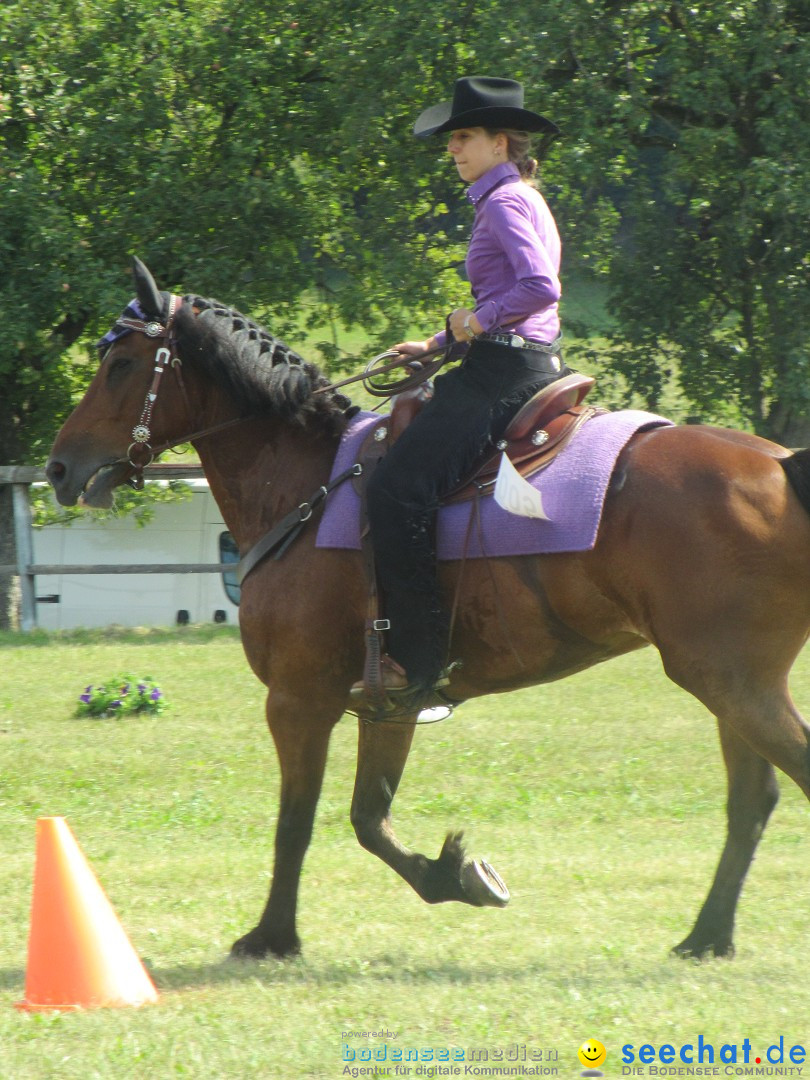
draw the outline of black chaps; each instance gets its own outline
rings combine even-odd
[[[435,550],[435,517],[442,497],[459,485],[491,442],[498,441],[515,412],[541,387],[569,373],[560,360],[558,370],[549,354],[481,341],[473,341],[461,365],[435,378],[434,395],[373,471],[368,490],[368,515],[384,615],[391,622],[386,651],[405,668],[412,686],[430,690],[447,661],[448,620],[438,595]]]

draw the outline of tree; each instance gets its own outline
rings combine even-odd
[[[377,268],[358,222],[370,219],[377,194],[367,182],[365,114],[385,105],[374,87],[365,100],[347,109],[343,86],[351,83],[359,29],[368,24],[358,3],[310,1],[303,13],[296,4],[268,6],[251,0],[169,0],[38,0],[0,8],[0,176],[5,190],[0,212],[0,321],[15,330],[0,337],[0,463],[42,460],[59,424],[93,370],[92,342],[121,308],[129,286],[129,254],[142,254],[164,286],[217,295],[256,314],[273,313],[276,332],[301,322],[298,308],[305,302],[311,323],[328,323],[337,312],[345,321],[399,322],[410,299],[401,280],[421,281],[418,271],[376,290],[369,286]],[[0,562],[12,562],[9,492],[0,486]],[[398,46],[388,8],[373,15],[392,51]],[[7,606],[0,600],[0,625]]]
[[[711,5],[661,4],[604,5],[599,25],[602,40],[600,81],[614,97],[614,115],[598,109],[616,143],[621,175],[610,176],[623,221],[608,271],[616,322],[611,351],[613,364],[654,408],[668,364],[674,365],[686,396],[704,417],[751,425],[757,432],[791,445],[810,440],[810,381],[808,275],[810,268],[810,199],[804,179],[810,166],[810,95],[805,74],[810,56],[808,4],[775,0],[722,0]],[[580,35],[573,43],[572,65],[580,70],[594,54],[591,40]]]
[[[128,293],[129,254],[140,251],[153,263],[167,287],[192,279],[200,290],[219,281],[227,291],[272,299],[283,287],[302,288],[306,278],[296,257],[302,223],[310,220],[294,181],[292,161],[270,171],[258,156],[257,116],[266,89],[260,78],[260,50],[248,50],[242,74],[249,79],[251,63],[255,67],[239,138],[229,132],[238,90],[236,78],[219,77],[220,55],[240,57],[240,37],[222,17],[224,3],[159,4],[145,0],[118,0],[114,3],[39,0],[31,4],[10,3],[0,9],[0,172],[5,196],[0,207],[0,321],[9,330],[0,337],[0,463],[42,460],[60,422],[92,370],[92,340],[104,330]],[[0,562],[11,562],[10,492],[0,486]],[[269,282],[264,280],[271,236],[274,253],[284,260]],[[7,606],[0,600],[0,625]]]
[[[806,379],[808,200],[802,180],[808,166],[807,0],[723,0],[689,7],[677,0],[521,0],[429,6],[422,0],[274,0],[13,0],[0,8],[0,259],[0,319],[7,332],[0,337],[0,463],[39,461],[93,366],[92,343],[129,296],[129,255],[144,257],[164,287],[219,296],[295,339],[295,330],[361,324],[375,345],[435,329],[443,313],[467,298],[459,272],[472,217],[439,139],[416,143],[410,129],[420,109],[450,94],[455,77],[480,71],[510,73],[527,84],[527,103],[551,115],[563,126],[563,139],[546,147],[546,189],[563,231],[566,274],[589,273],[609,290],[613,332],[605,351],[632,391],[657,408],[665,371],[671,366],[696,410],[793,441],[810,409]],[[0,545],[9,532],[0,487]]]

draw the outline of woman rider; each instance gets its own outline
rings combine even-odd
[[[413,132],[420,137],[449,132],[447,147],[476,211],[466,262],[475,306],[455,309],[447,323],[453,339],[470,343],[460,366],[436,378],[433,398],[406,429],[375,470],[368,487],[368,514],[379,585],[390,626],[381,672],[389,703],[382,713],[418,707],[442,681],[447,649],[448,622],[438,595],[434,539],[435,517],[441,498],[458,485],[490,442],[497,442],[513,415],[538,389],[568,373],[559,355],[560,240],[552,214],[533,182],[538,163],[529,155],[530,133],[558,133],[556,124],[523,107],[523,87],[513,80],[473,76],[456,80],[453,98],[421,113]],[[405,341],[394,346],[406,359],[447,343],[443,330],[422,341]],[[352,705],[361,712],[381,712],[367,701],[362,681],[351,688]]]

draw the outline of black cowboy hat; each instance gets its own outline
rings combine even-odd
[[[514,80],[488,77],[467,77],[456,80],[452,101],[443,102],[424,111],[414,125],[414,134],[420,138],[461,128],[482,127],[559,134],[559,128],[552,121],[523,107],[524,93],[522,85]]]

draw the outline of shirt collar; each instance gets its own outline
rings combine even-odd
[[[469,187],[466,192],[469,201],[476,205],[495,187],[507,179],[520,179],[520,173],[516,166],[511,160],[495,165]]]

